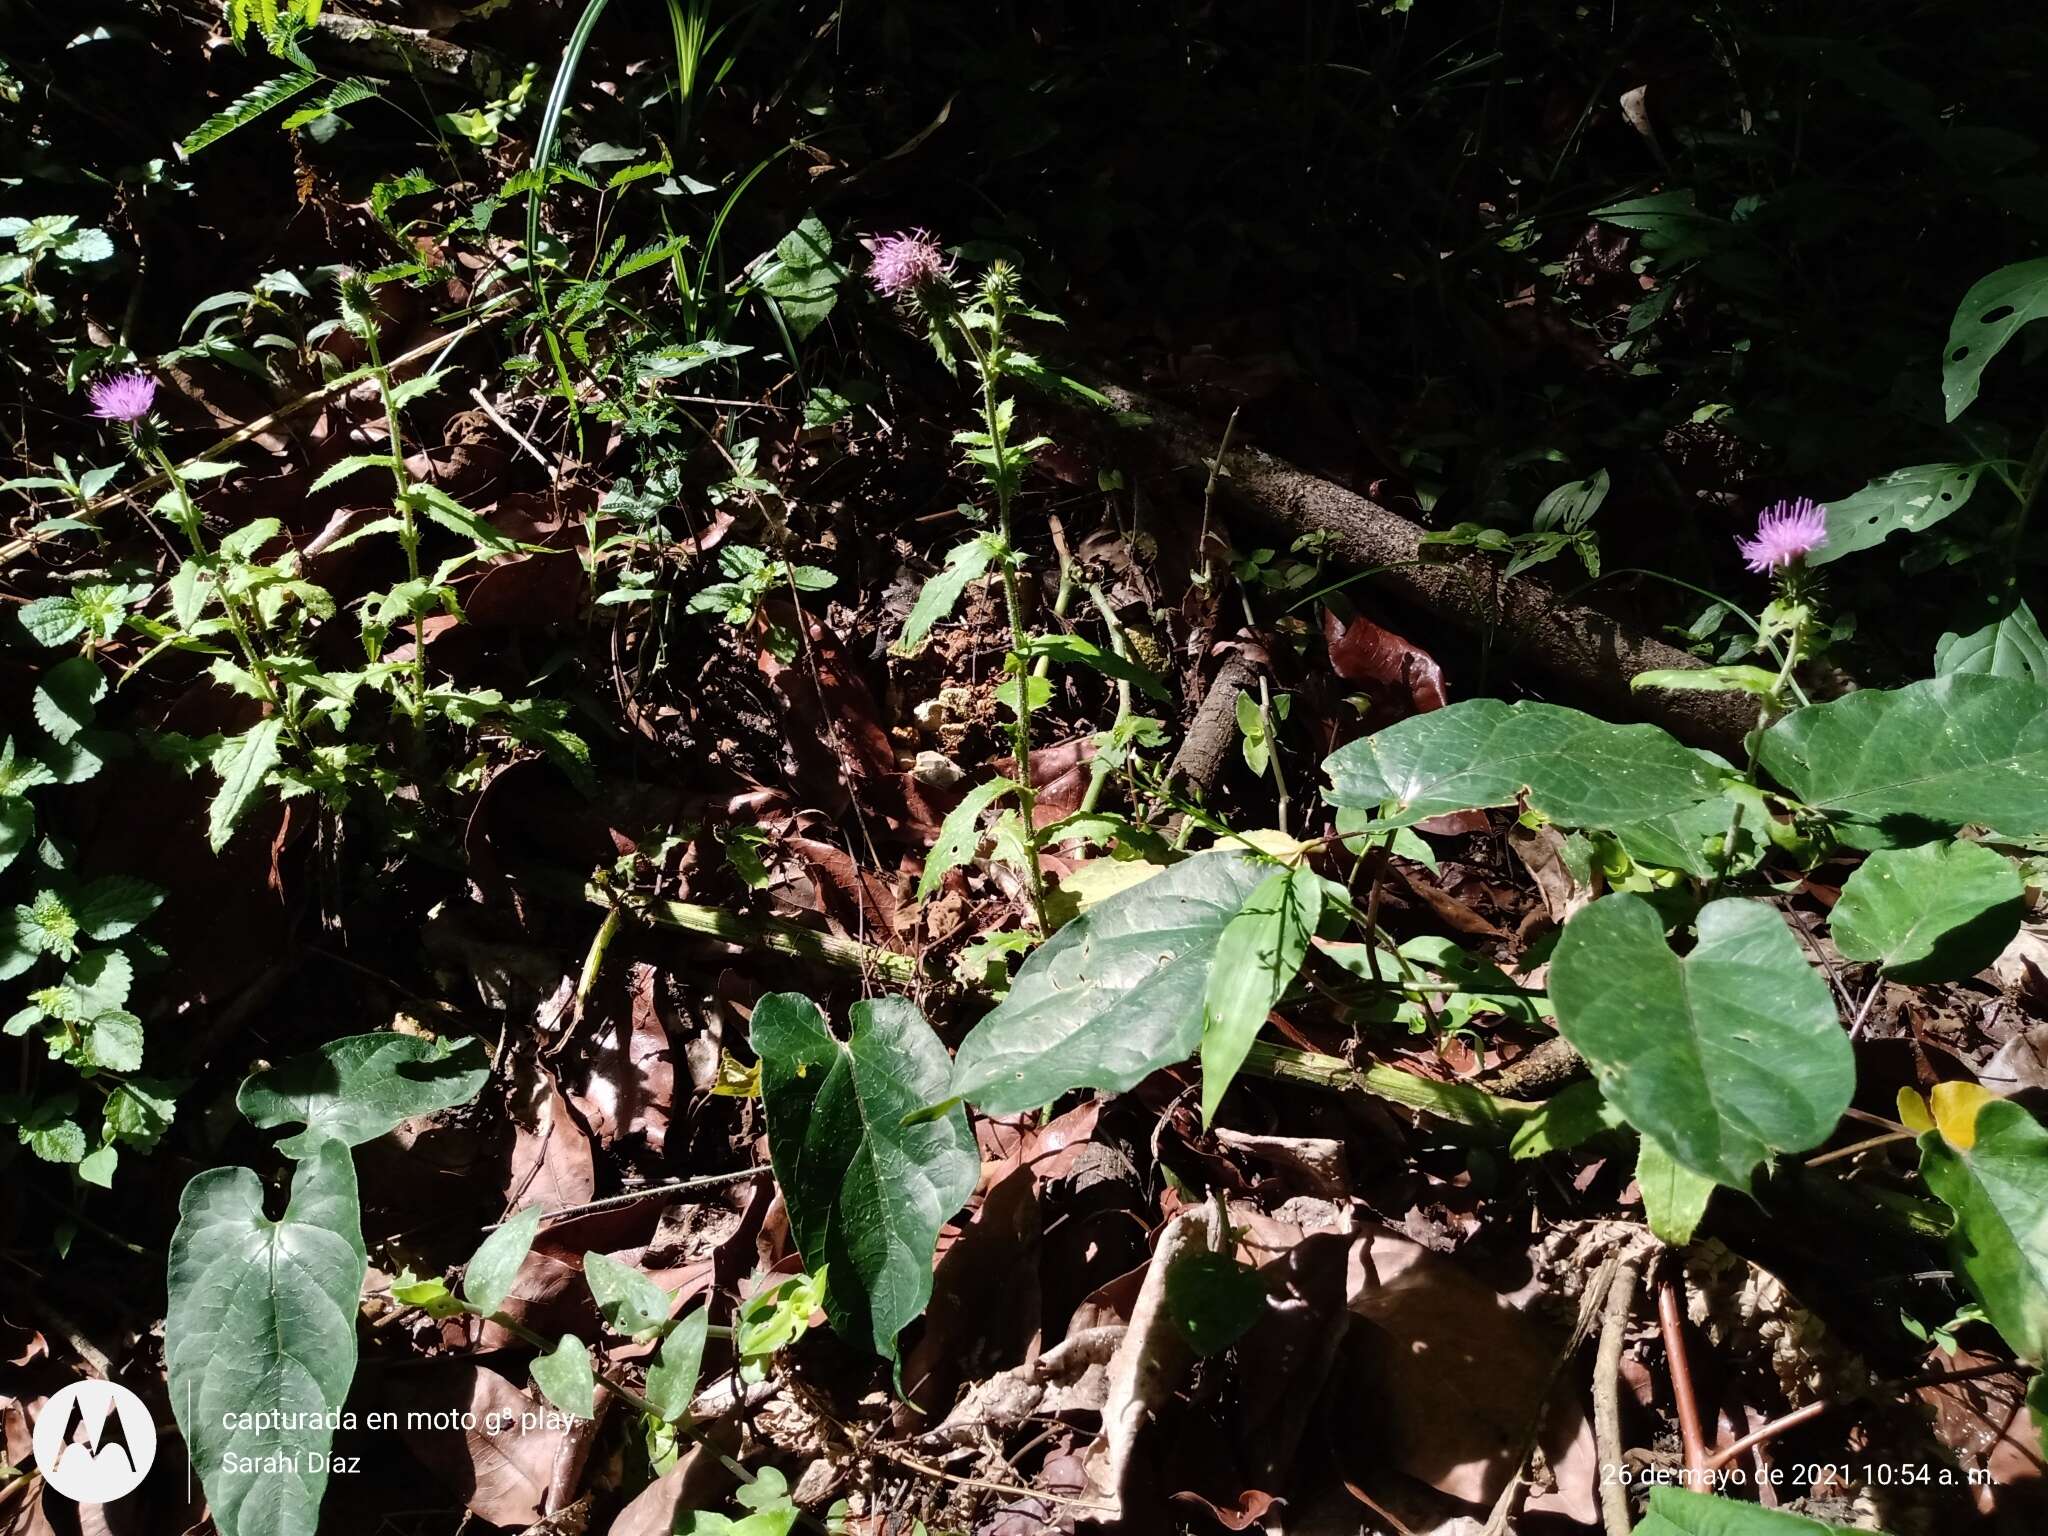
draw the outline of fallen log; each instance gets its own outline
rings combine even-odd
[[[1647,671],[1701,668],[1701,661],[1596,609],[1563,598],[1547,584],[1524,575],[1507,579],[1487,556],[1474,552],[1444,554],[1421,541],[1425,529],[1344,486],[1306,472],[1255,448],[1235,445],[1228,448],[1218,489],[1230,502],[1286,534],[1327,536],[1326,549],[1343,563],[1370,571],[1373,583],[1431,615],[1473,631],[1495,630],[1495,646],[1507,664],[1533,671],[1566,695],[1616,714],[1652,720],[1685,741],[1740,759],[1743,735],[1756,723],[1756,702],[1747,694],[1657,689],[1632,691],[1629,680]],[[1103,379],[1091,380],[1118,411],[1134,419],[1135,437],[1178,471],[1202,466],[1215,455],[1218,433],[1177,408]]]

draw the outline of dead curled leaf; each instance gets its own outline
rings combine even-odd
[[[1374,699],[1373,727],[1382,727],[1407,716],[1444,708],[1447,699],[1442,668],[1427,651],[1360,614],[1346,623],[1327,607],[1324,611],[1324,631],[1332,669],[1341,679],[1364,686]]]

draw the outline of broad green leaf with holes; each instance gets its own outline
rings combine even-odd
[[[463,1298],[487,1317],[501,1308],[531,1247],[543,1213],[538,1203],[523,1207],[483,1240],[466,1266],[461,1288]]]
[[[927,856],[916,894],[920,903],[937,890],[946,873],[971,861],[980,841],[979,823],[982,813],[1001,796],[1020,787],[1008,778],[996,778],[972,787],[945,818],[933,847]]]
[[[465,1102],[479,1091],[490,1074],[484,1045],[477,1039],[431,1040],[389,1031],[342,1038],[247,1077],[241,1085],[235,1102],[245,1117],[259,1129],[302,1123],[306,1129],[278,1144],[286,1157],[303,1158],[329,1137],[352,1147],[385,1134],[408,1119]]]
[[[1060,929],[1022,964],[1003,1003],[980,1021],[960,1045],[948,1095],[965,1099],[993,1115],[1036,1109],[1077,1088],[1124,1092],[1157,1068],[1191,1057],[1201,1040],[1206,991],[1220,936],[1251,894],[1275,869],[1271,862],[1238,852],[1202,853],[1100,902]]]
[[[221,1536],[314,1536],[327,1479],[324,1461],[334,1434],[319,1423],[342,1408],[355,1372],[358,1298],[368,1263],[358,1216],[357,1181],[347,1147],[328,1139],[299,1163],[285,1210],[275,1222],[265,1215],[263,1186],[248,1168],[222,1168],[199,1173],[186,1185],[170,1249],[164,1345],[171,1403]],[[241,1471],[251,1457],[265,1470]]]
[[[836,1040],[815,1005],[799,994],[779,993],[764,997],[753,1012],[750,1040],[758,1057],[773,1169],[789,1211],[792,1232],[808,1270],[829,1269],[826,1310],[836,1330],[896,1362],[898,1333],[923,1310],[931,1295],[933,1257],[940,1228],[972,1196],[981,1160],[965,1114],[958,1108],[908,1125],[905,1118],[945,1097],[952,1073],[945,1048],[913,1003],[889,996],[853,1005],[849,1039]]]
[[[1526,795],[1529,807],[1552,822],[1571,827],[1608,828],[1675,814],[1721,795],[1719,772],[1710,761],[1652,725],[1616,726],[1575,710],[1542,703],[1474,699],[1411,718],[1339,749],[1322,764],[1332,783],[1324,797],[1336,806],[1383,811],[1376,825],[1384,831],[1450,812],[1508,806]]]
[[[1914,845],[1976,823],[2014,837],[2048,836],[2048,690],[2014,678],[1959,673],[1891,690],[1865,690],[1793,712],[1764,731],[1758,750],[1759,765],[1798,799],[1837,820],[1846,839],[1866,847]]]
[[[2028,603],[2017,600],[2007,609],[1972,631],[1943,633],[1934,652],[1934,671],[1939,677],[1962,672],[2022,679],[2048,687],[2048,640]]]
[[[1202,1074],[1202,1113],[1205,1126],[1214,1122],[1216,1110],[1269,1015],[1298,973],[1321,918],[1322,881],[1305,861],[1269,875],[1248,897],[1220,934],[1204,995],[1205,1016],[1200,1046]]]
[[[2025,909],[2024,885],[2011,861],[1978,843],[1942,842],[1911,849],[1874,851],[1850,876],[1830,917],[1831,936],[1842,955],[1850,960],[1878,964],[1888,976],[1906,983],[1966,979],[1992,963],[2018,931]]]
[[[1879,545],[1894,531],[1921,532],[1960,510],[1970,499],[1984,468],[1983,464],[1933,463],[1901,469],[1873,480],[1861,491],[1826,506],[1827,536],[1825,544],[1807,557],[1807,564],[1818,565]]]
[[[1826,1139],[1849,1104],[1855,1077],[1853,1054],[1828,988],[1777,911],[1759,900],[1725,899],[1708,903],[1697,915],[1698,942],[1683,958],[1670,949],[1657,909],[1634,895],[1613,894],[1592,903],[1568,922],[1553,954],[1548,984],[1561,1031],[1586,1059],[1605,1096],[1640,1133],[1656,1138],[1675,1161],[1695,1173],[1746,1191],[1755,1165],[1777,1153],[1803,1151]]]
[[[1651,1490],[1646,1518],[1635,1526],[1636,1536],[1824,1536],[1852,1528],[1834,1526],[1751,1503],[1659,1485]],[[1883,1532],[1872,1532],[1869,1536],[1883,1536]]]
[[[1955,1213],[1948,1245],[1952,1260],[1995,1328],[2019,1357],[2034,1364],[2048,1363],[2048,1131],[2020,1104],[1994,1097],[1972,1084],[1950,1083],[1937,1086],[1932,1113],[1902,1114],[1911,1128],[1920,1130],[1921,1173],[1929,1189]]]
[[[1984,369],[2024,326],[2048,312],[2048,258],[2039,258],[2003,267],[1978,281],[1965,295],[1954,316],[1943,358],[1943,387],[1947,419],[1952,422],[1977,398]]]

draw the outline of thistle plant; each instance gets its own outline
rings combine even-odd
[[[1750,573],[1770,576],[1778,590],[1761,616],[1760,639],[1782,646],[1781,666],[1762,693],[1767,720],[1783,713],[1795,701],[1805,703],[1794,676],[1795,668],[1814,652],[1816,616],[1812,602],[1813,582],[1807,558],[1827,544],[1827,510],[1805,497],[1778,502],[1760,514],[1754,536],[1736,539],[1738,548]]]

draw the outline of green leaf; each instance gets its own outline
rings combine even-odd
[[[462,1103],[474,1096],[490,1075],[483,1043],[476,1039],[430,1040],[385,1031],[339,1039],[245,1078],[237,1094],[237,1108],[258,1129],[301,1123],[307,1128],[279,1144],[279,1150],[292,1159],[309,1155],[328,1137],[352,1147],[381,1136],[408,1119]]]
[[[1535,1113],[1515,1127],[1510,1140],[1511,1155],[1517,1159],[1528,1159],[1577,1146],[1599,1134],[1627,1124],[1620,1112],[1608,1103],[1595,1081],[1573,1082],[1536,1106]]]
[[[1270,741],[1264,713],[1256,697],[1248,690],[1239,690],[1234,703],[1234,713],[1241,740],[1241,749],[1245,762],[1254,775],[1263,778],[1267,773],[1270,761]]]
[[[128,999],[133,980],[133,968],[128,956],[118,949],[105,949],[86,952],[68,968],[63,983],[72,1000],[77,1018],[90,1019],[101,1013],[123,1008]]]
[[[1850,960],[1878,963],[1886,974],[1905,983],[1964,979],[1989,966],[2018,931],[2025,911],[2025,888],[2011,861],[1977,843],[1949,842],[1908,849],[1875,851],[1851,874],[1831,915],[1831,934],[1840,953]]]
[[[588,1348],[574,1335],[564,1333],[555,1349],[534,1359],[531,1365],[532,1378],[551,1404],[566,1414],[585,1419],[593,1418],[595,1413],[595,1375]]]
[[[1829,505],[1826,509],[1827,541],[1807,557],[1807,564],[1818,565],[1876,546],[1895,531],[1921,532],[1960,510],[1972,498],[1983,464],[1935,463],[1904,468],[1872,480],[1862,491]]]
[[[186,1185],[170,1250],[164,1342],[170,1400],[221,1536],[314,1536],[327,1477],[324,1461],[334,1435],[321,1421],[342,1409],[355,1371],[357,1307],[368,1261],[360,1230],[356,1176],[347,1147],[329,1140],[299,1164],[284,1215],[274,1223],[264,1215],[262,1185],[251,1170],[225,1167],[200,1173]],[[255,1458],[262,1471],[241,1471],[242,1458]]]
[[[1036,1109],[1077,1088],[1124,1092],[1157,1068],[1191,1057],[1201,1039],[1208,980],[1223,930],[1274,868],[1269,862],[1240,853],[1221,851],[1201,854],[1100,902],[1052,935],[1020,968],[1005,1000],[967,1035],[956,1056],[951,1093],[995,1115]]]
[[[658,1361],[646,1371],[645,1396],[660,1416],[671,1423],[686,1417],[700,1377],[702,1355],[708,1331],[709,1314],[708,1307],[701,1306],[679,1319],[663,1340]]]
[[[1739,691],[1765,697],[1776,690],[1777,675],[1765,669],[1747,665],[1728,665],[1701,668],[1653,669],[1635,674],[1630,680],[1630,689],[1638,691],[1654,688],[1675,691],[1722,692]]]
[[[1652,1136],[1641,1137],[1635,1177],[1643,1199],[1646,1220],[1654,1236],[1666,1244],[1682,1247],[1690,1243],[1717,1184],[1680,1164]]]
[[[1166,1276],[1165,1297],[1170,1317],[1196,1355],[1207,1358],[1228,1348],[1252,1329],[1268,1312],[1268,1293],[1257,1271],[1224,1253],[1198,1252],[1185,1256],[1171,1266]]]
[[[931,1294],[933,1258],[940,1226],[964,1205],[979,1178],[980,1158],[966,1116],[959,1108],[909,1126],[904,1119],[946,1095],[951,1072],[945,1049],[913,1004],[896,997],[854,1004],[850,1039],[844,1045],[832,1037],[815,1005],[797,993],[764,996],[753,1014],[750,1039],[761,1064],[761,1081],[773,1168],[789,1210],[791,1229],[808,1269],[830,1266],[827,1312],[837,1330],[896,1362],[898,1333],[923,1310]]]
[[[943,568],[925,583],[906,621],[902,633],[890,649],[897,655],[911,655],[920,647],[933,626],[949,615],[967,586],[983,575],[994,558],[998,547],[996,541],[985,535],[957,546],[949,552]]]
[[[2028,603],[2016,600],[2009,609],[1969,633],[1946,632],[1938,639],[1934,655],[1934,672],[1939,676],[1967,673],[2024,679],[2048,687],[2048,641]]]
[[[120,876],[110,876],[93,881],[80,893],[72,905],[79,926],[88,938],[104,941],[118,938],[132,931],[156,911],[166,897],[163,889],[143,880]]]
[[[112,1072],[131,1072],[141,1068],[144,1051],[144,1040],[141,1022],[135,1015],[119,1010],[108,1010],[97,1014],[84,1025],[84,1037],[80,1055],[81,1065]]]
[[[222,783],[209,805],[209,845],[215,854],[223,850],[232,836],[236,826],[260,795],[266,776],[279,763],[283,722],[281,717],[273,716],[263,719],[244,733],[225,739],[212,756],[212,766]]]
[[[2039,258],[2003,267],[1978,281],[1965,295],[1953,319],[1943,361],[1943,387],[1947,420],[1954,421],[1977,397],[1984,368],[2026,324],[2048,312],[2048,258]]]
[[[37,642],[46,647],[55,647],[64,644],[84,631],[87,625],[87,617],[75,599],[66,593],[44,598],[27,604],[16,611],[21,625]]]
[[[1664,1486],[1651,1489],[1647,1517],[1635,1527],[1636,1536],[1821,1536],[1850,1528],[1829,1525],[1746,1502]]]
[[[251,90],[222,111],[205,120],[178,145],[178,154],[187,158],[240,127],[281,105],[314,85],[319,77],[310,71],[301,71],[272,79]]]
[[[37,724],[59,744],[67,744],[93,721],[94,706],[108,691],[108,682],[96,663],[87,656],[74,656],[40,674],[31,703]]]
[[[1200,1046],[1202,1073],[1202,1111],[1205,1127],[1214,1121],[1216,1110],[1270,1013],[1298,973],[1321,918],[1322,881],[1305,862],[1269,875],[1250,895],[1220,933],[1204,996],[1204,1023]]]
[[[1078,636],[1054,632],[1029,639],[1022,654],[1031,659],[1046,657],[1063,664],[1083,665],[1118,681],[1131,683],[1154,700],[1165,701],[1170,697],[1166,687],[1156,675],[1139,663],[1100,647]]]
[[[500,1310],[530,1249],[543,1213],[539,1203],[522,1207],[485,1238],[468,1261],[461,1286],[462,1297],[486,1317]]]
[[[1938,1089],[1935,1108],[1939,1126],[1920,1135],[1921,1171],[1928,1188],[1956,1213],[1949,1248],[1953,1263],[2006,1343],[2023,1359],[2036,1364],[2048,1362],[2048,1227],[2041,1215],[2048,1207],[2048,1132],[2019,1104],[1987,1095],[1970,1085],[1941,1085],[1971,1088],[1945,1105]]]
[[[1853,1054],[1828,989],[1777,912],[1760,900],[1726,899],[1708,903],[1697,915],[1698,943],[1683,959],[1668,948],[1657,909],[1636,896],[1615,893],[1590,904],[1567,924],[1554,952],[1548,983],[1561,1031],[1588,1061],[1603,1092],[1637,1130],[1658,1140],[1675,1160],[1696,1173],[1746,1191],[1755,1165],[1775,1153],[1803,1151],[1826,1139],[1849,1104],[1855,1077]]]
[[[1958,673],[1892,690],[1859,690],[1840,699],[1795,711],[1763,732],[1757,762],[1799,800],[1849,825],[1843,830],[1864,846],[1911,845],[1977,823],[2014,837],[2048,836],[2048,690],[2011,678]]]
[[[606,1323],[619,1333],[634,1336],[650,1333],[664,1326],[669,1316],[669,1294],[648,1276],[604,1254],[591,1251],[584,1254],[584,1278]]]
[[[927,857],[917,890],[917,901],[922,902],[936,890],[948,872],[970,861],[979,843],[979,819],[983,812],[1001,796],[1019,787],[1013,780],[999,777],[973,787],[945,818],[933,847]]]
[[[1411,718],[1339,749],[1322,764],[1332,783],[1324,797],[1336,806],[1388,811],[1377,824],[1381,830],[1407,826],[1440,814],[1510,805],[1526,793],[1530,808],[1551,821],[1570,827],[1605,828],[1648,820],[1720,798],[1719,775],[1709,761],[1652,725],[1617,726],[1560,706],[1476,698]]]
[[[35,813],[32,804],[24,798],[0,800],[0,871],[4,871],[34,839]]]
[[[129,1076],[114,1090],[103,1111],[103,1127],[107,1136],[144,1152],[151,1151],[174,1119],[176,1095],[180,1085],[153,1078]]]
[[[111,1188],[119,1160],[119,1149],[112,1145],[102,1145],[84,1156],[77,1165],[78,1176],[82,1181],[104,1188]]]
[[[344,457],[321,472],[307,489],[309,495],[323,490],[363,470],[381,469],[389,473],[394,462],[390,454],[357,454]]]

